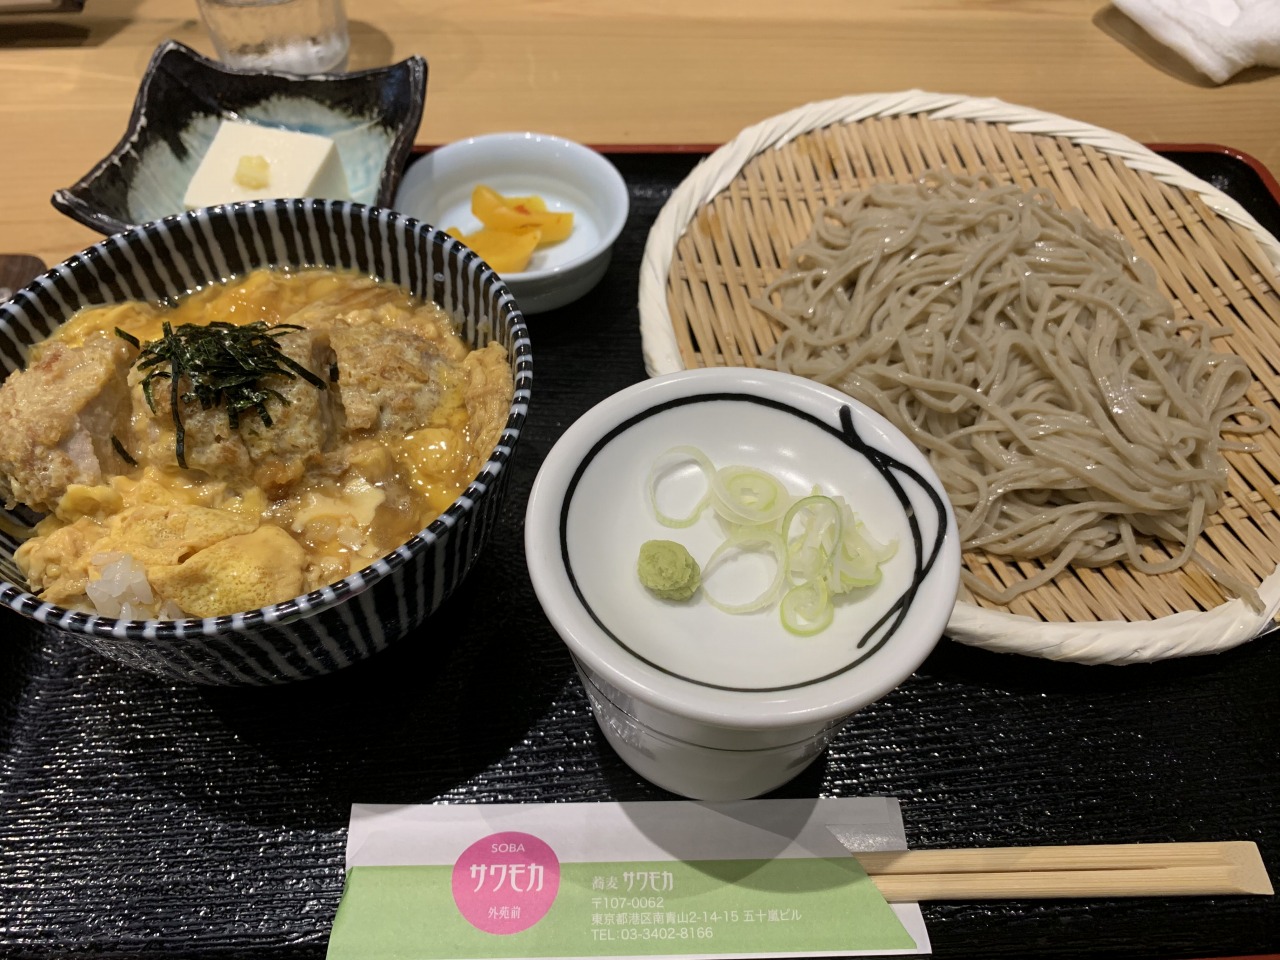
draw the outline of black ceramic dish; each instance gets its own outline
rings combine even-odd
[[[422,116],[427,82],[427,61],[415,56],[388,67],[343,74],[305,76],[233,71],[173,40],[159,45],[144,74],[127,129],[117,146],[73,186],[56,191],[50,200],[57,209],[104,235],[183,211],[184,193],[222,119],[237,119],[328,136],[334,139],[356,202],[388,207],[393,199]]]

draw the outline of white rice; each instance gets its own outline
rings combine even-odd
[[[157,606],[155,594],[147,578],[144,566],[130,554],[119,552],[102,552],[91,557],[90,579],[85,586],[85,592],[97,614],[124,619],[149,619],[155,617],[166,619],[181,619],[185,614],[172,600],[165,600]],[[95,567],[98,573],[96,578],[91,577]]]

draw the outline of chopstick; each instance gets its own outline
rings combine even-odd
[[[853,854],[888,902],[1075,897],[1171,896],[1226,894],[1273,895],[1273,888],[1255,842],[1241,841],[1064,846],[1044,846],[873,852]]]

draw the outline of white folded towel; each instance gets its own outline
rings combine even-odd
[[[1241,70],[1256,65],[1280,67],[1280,0],[1113,0],[1114,5],[1145,29],[1153,38],[1177,52],[1194,67],[1216,83],[1222,83]]]

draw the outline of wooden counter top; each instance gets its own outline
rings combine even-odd
[[[597,0],[492,0],[483,4],[453,0],[350,0],[353,69],[378,65],[418,52],[430,61],[428,99],[417,141],[430,144],[495,130],[536,129],[599,145],[717,144],[756,121],[810,101],[848,94],[914,89],[997,97],[1113,129],[1144,142],[1219,143],[1247,152],[1273,170],[1280,170],[1280,71],[1254,69],[1217,88],[1153,43],[1126,17],[1099,0],[878,0],[814,0],[787,4],[771,0],[652,0],[644,4]],[[0,160],[0,252],[35,254],[51,264],[97,239],[97,235],[53,210],[49,194],[75,181],[114,145],[124,130],[142,71],[157,43],[172,37],[210,55],[212,50],[191,0],[89,0],[82,14],[0,15],[0,114],[7,132]]]

